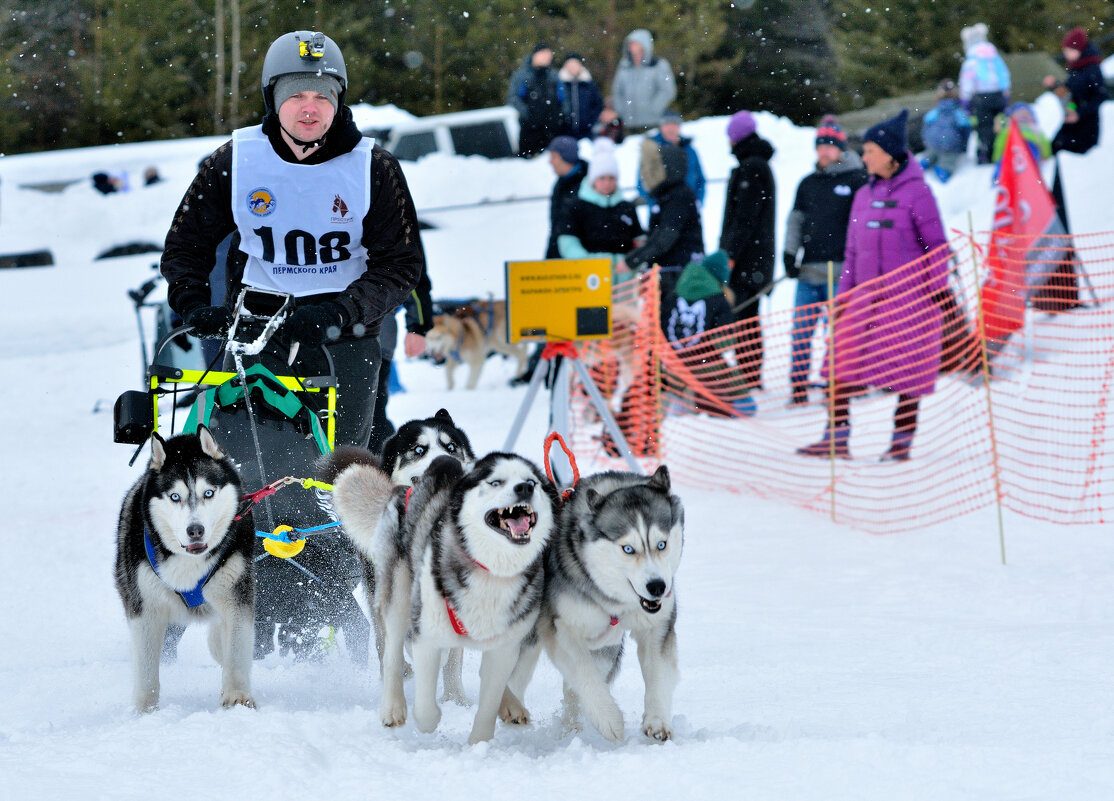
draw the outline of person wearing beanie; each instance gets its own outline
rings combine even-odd
[[[663,329],[677,357],[691,376],[702,383],[702,391],[687,390],[684,403],[672,404],[673,413],[683,414],[694,410],[704,412],[716,417],[751,416],[756,412],[756,405],[739,370],[728,363],[723,354],[726,349],[725,339],[731,335],[728,328],[736,321],[732,308],[736,298],[729,287],[730,267],[727,251],[717,250],[686,265],[671,295],[662,297]],[[677,384],[684,386],[688,376],[681,376]],[[670,369],[667,361],[663,369]]]
[[[624,39],[622,55],[613,77],[610,96],[612,106],[621,118],[628,133],[642,131],[658,124],[662,115],[676,96],[676,86],[673,71],[668,61],[654,54],[654,39],[648,30],[639,28],[633,31]]]
[[[920,159],[922,167],[932,170],[941,183],[946,183],[957,168],[966,152],[971,130],[969,116],[959,103],[955,83],[950,79],[943,79],[937,87],[937,102],[925,115],[922,122],[922,139],[926,148]]]
[[[988,41],[988,27],[981,22],[963,29],[960,35],[964,49],[965,57],[960,69],[958,85],[959,100],[963,106],[971,112],[977,137],[977,164],[989,163],[994,136],[993,125],[994,119],[1008,105],[1011,86],[1011,77],[1008,67],[995,46]]]
[[[576,139],[590,138],[595,124],[604,108],[604,100],[598,87],[579,53],[571,52],[566,55],[564,63],[558,74],[558,78],[564,100],[564,124],[562,132]]]
[[[529,157],[542,153],[553,138],[564,131],[565,95],[557,71],[552,66],[553,52],[545,42],[539,42],[512,76],[508,86],[505,103],[518,111],[520,126],[518,152],[520,156]]]
[[[546,259],[561,258],[557,241],[557,224],[567,213],[569,207],[574,203],[581,185],[587,174],[588,163],[579,156],[579,149],[577,140],[567,135],[554,137],[547,147],[551,167],[557,179],[552,187],[550,209],[550,232],[545,254]]]
[[[702,207],[704,202],[706,181],[699,156],[690,137],[681,136],[682,117],[677,111],[667,110],[662,116],[658,130],[649,136],[659,145],[667,144],[679,147],[685,152],[687,159],[686,181],[695,194],[698,204]],[[636,186],[640,196],[647,200],[651,197],[640,179]]]
[[[776,193],[774,177],[769,163],[774,154],[774,147],[757,133],[756,120],[748,111],[739,111],[731,117],[727,126],[727,137],[738,164],[731,172],[728,179],[719,247],[727,252],[733,263],[730,285],[736,296],[735,319],[743,324],[740,330],[740,347],[735,351],[749,386],[761,387],[764,350],[759,312],[760,298],[773,287],[774,273]]]
[[[807,404],[812,350],[811,343],[816,328],[825,311],[824,302],[828,300],[829,269],[837,280],[842,269],[847,228],[854,193],[869,179],[862,161],[855,151],[846,149],[846,133],[833,115],[827,115],[820,121],[815,138],[816,163],[813,171],[799,183],[786,226],[783,260],[786,278],[797,279],[791,335],[790,405]]]
[[[1064,111],[1063,124],[1053,139],[1052,148],[1054,153],[1065,151],[1077,153],[1086,153],[1099,142],[1100,120],[1099,107],[1109,97],[1101,69],[1102,58],[1094,44],[1089,41],[1086,31],[1081,28],[1073,28],[1063,38],[1061,46],[1067,69],[1067,77],[1062,83],[1053,76],[1049,76],[1044,79],[1045,86],[1060,96]]]
[[[264,109],[263,124],[241,129],[204,161],[175,214],[161,259],[170,305],[203,338],[223,338],[232,319],[231,307],[244,286],[292,294],[295,308],[258,359],[281,366],[281,374],[318,375],[327,373],[319,346],[324,346],[335,362],[339,381],[336,443],[366,446],[371,433],[380,355],[378,340],[381,321],[399,307],[416,285],[423,270],[424,257],[416,212],[403,172],[394,156],[360,133],[345,102],[347,75],[341,52],[333,40],[317,31],[295,31],[276,38],[264,57],[261,85]],[[218,246],[232,232],[239,236],[227,259],[227,290],[224,304],[213,305],[209,282]],[[300,343],[293,364],[284,349]]]
[[[266,51],[261,69],[262,124],[234,130],[231,139],[204,159],[176,211],[166,237],[160,265],[171,307],[204,340],[225,340],[233,317],[233,307],[245,287],[290,296],[293,307],[260,353],[242,357],[245,369],[261,364],[277,375],[336,375],[335,444],[366,447],[375,429],[375,409],[381,362],[380,332],[383,320],[393,314],[415,288],[423,271],[424,256],[417,213],[398,159],[360,132],[345,101],[348,85],[344,58],[334,40],[320,32],[298,30],[279,36]],[[264,574],[257,590],[257,610],[269,619],[282,618],[278,641],[304,659],[320,654],[319,630],[324,622],[338,627],[366,650],[368,622],[357,605],[325,600],[326,607],[304,608],[283,581],[270,582],[267,565],[259,565]],[[263,481],[260,458],[279,466],[272,453],[257,453],[249,438],[232,438],[221,445],[243,469],[245,483]],[[343,587],[349,565],[324,559],[315,569],[327,585]],[[260,657],[275,647],[275,623],[256,623],[255,654]],[[210,285],[218,250],[226,239],[232,240],[224,264],[225,278],[215,299]],[[246,303],[256,315],[276,313],[282,299],[256,292]],[[226,354],[224,370],[236,369]]]
[[[850,397],[872,387],[897,394],[892,442],[882,461],[904,461],[910,457],[921,397],[933,393],[942,355],[942,313],[936,296],[946,289],[949,251],[940,212],[918,160],[910,158],[904,143],[906,111],[898,116],[871,127],[865,134],[862,159],[871,178],[854,195],[849,217],[842,270],[837,291],[833,351],[824,358],[821,375],[834,386],[829,419],[822,440],[797,450],[802,455],[825,458],[831,454],[850,459]],[[835,376],[829,376],[827,365],[835,361]]]
[[[588,165],[587,177],[581,184],[576,198],[554,224],[560,257],[572,259],[595,258],[610,258],[613,265],[619,264],[625,254],[632,250],[644,234],[633,203],[624,199],[619,190],[619,170],[614,148],[608,140],[601,140]],[[612,273],[615,281],[625,280],[632,276],[629,270]]]

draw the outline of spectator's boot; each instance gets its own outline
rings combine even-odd
[[[900,431],[895,430],[891,445],[888,451],[881,456],[880,462],[903,462],[909,460],[912,441],[913,440],[914,432],[910,430]]]
[[[797,449],[797,453],[803,455],[822,458],[829,458],[833,453],[837,458],[850,459],[849,445],[850,425],[836,425],[833,430],[832,426],[826,430],[822,439],[815,443]]]

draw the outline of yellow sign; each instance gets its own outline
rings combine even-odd
[[[506,262],[506,284],[508,341],[537,340],[552,342],[610,338],[611,332],[611,260],[606,258]]]

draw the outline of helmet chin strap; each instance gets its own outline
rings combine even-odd
[[[295,136],[290,132],[280,123],[280,128],[296,145],[301,146],[303,154],[314,148],[323,144],[328,133],[328,129],[324,132],[320,138],[311,141],[301,140]]]

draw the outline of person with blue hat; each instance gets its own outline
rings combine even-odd
[[[862,159],[871,179],[854,194],[836,303],[834,337],[822,373],[834,386],[829,420],[821,440],[796,451],[805,456],[850,458],[850,399],[873,388],[898,394],[891,447],[882,455],[882,461],[904,461],[910,458],[921,398],[933,392],[942,357],[942,312],[936,298],[947,287],[947,266],[950,253],[938,205],[924,179],[923,169],[906,147],[907,110],[902,110],[897,116],[870,127],[865,134]],[[835,376],[829,376],[827,365],[834,364]]]

